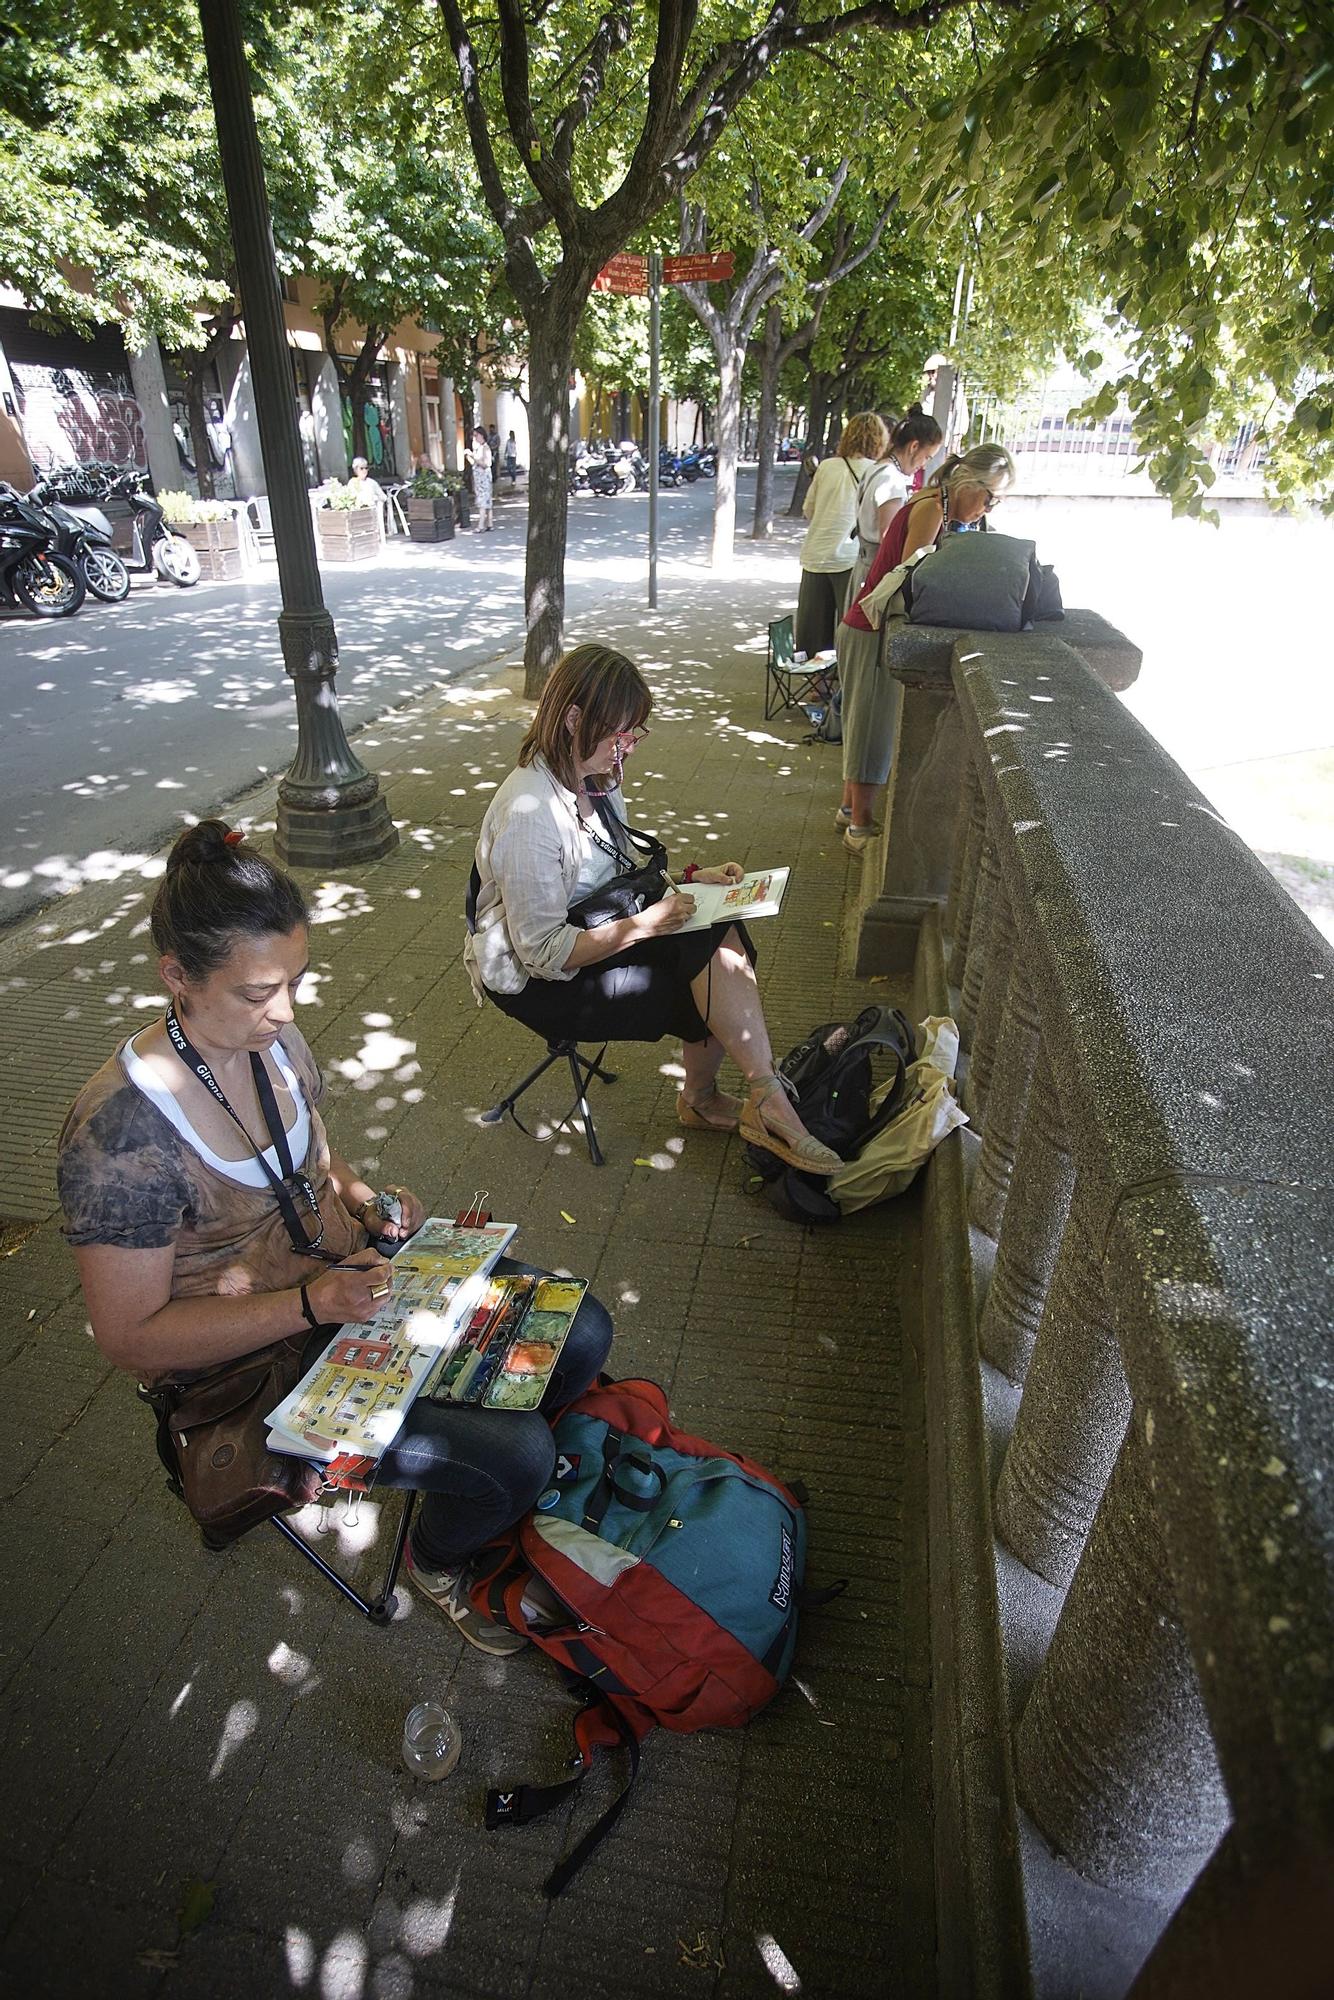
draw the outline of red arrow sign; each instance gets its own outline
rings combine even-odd
[[[593,282],[593,290],[625,294],[646,293],[648,289],[647,257],[632,253],[618,253],[608,260]]]
[[[734,275],[734,254],[729,252],[709,254],[671,255],[663,257],[663,278],[665,283],[712,282],[728,278]]]

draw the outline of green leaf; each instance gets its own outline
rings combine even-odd
[[[183,1939],[201,1927],[212,1914],[215,1896],[214,1883],[192,1876],[182,1884],[182,1899],[177,1914],[179,1935]]]

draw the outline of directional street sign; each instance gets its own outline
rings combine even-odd
[[[593,282],[593,290],[631,295],[647,293],[649,288],[648,277],[648,259],[644,256],[631,253],[619,253],[608,260]]]
[[[712,282],[730,278],[734,273],[734,254],[729,252],[708,254],[666,255],[663,259],[663,279],[665,283]]]

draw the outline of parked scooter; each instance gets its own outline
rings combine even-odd
[[[680,457],[664,445],[659,447],[659,484],[663,486],[675,487],[680,483],[682,476],[682,465]]]
[[[72,615],[85,602],[85,582],[75,565],[54,552],[55,527],[42,511],[30,505],[13,487],[0,481],[0,600],[45,617]]]
[[[607,454],[590,462],[587,474],[587,483],[590,491],[603,497],[617,494],[622,490],[623,482],[620,470],[621,460],[612,448]]]
[[[693,483],[702,476],[716,477],[717,465],[716,448],[709,443],[692,449],[682,455],[680,463],[682,475],[688,483]]]
[[[124,560],[127,569],[135,573],[159,575],[184,588],[196,584],[202,572],[198,554],[183,537],[170,531],[158,503],[143,490],[147,476],[133,469],[94,466],[79,468],[79,484],[88,497],[65,500],[69,512],[85,519],[110,539],[111,525],[94,501],[114,497],[124,499],[133,512],[131,552]],[[75,491],[72,481],[67,490]]]
[[[56,530],[55,552],[75,566],[83,577],[89,592],[106,603],[122,602],[128,595],[131,587],[130,573],[112,547],[112,529],[102,514],[91,508],[84,514],[75,513],[65,504],[64,487],[59,477],[37,484],[28,496],[28,502],[47,516]]]

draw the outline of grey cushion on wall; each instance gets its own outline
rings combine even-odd
[[[911,623],[997,631],[1019,632],[1035,615],[1030,589],[1038,568],[1034,541],[992,532],[969,532],[948,534],[939,547],[919,564],[912,577]]]

